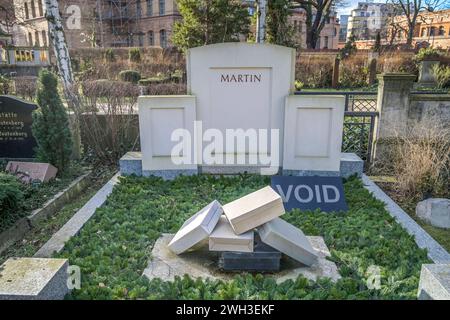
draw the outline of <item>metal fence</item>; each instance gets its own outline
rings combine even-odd
[[[375,124],[378,118],[377,105],[377,92],[366,92],[348,91],[330,92],[332,91],[320,92],[315,91],[313,92],[296,92],[295,95],[340,95],[345,97],[345,113],[343,139],[342,151],[355,153],[361,157],[367,165],[371,162],[372,156],[372,152]]]

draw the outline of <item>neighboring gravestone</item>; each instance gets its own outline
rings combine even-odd
[[[38,107],[34,104],[28,103],[24,101],[7,96],[0,96],[0,158],[11,158],[18,159],[33,158],[35,154],[34,149],[37,145],[31,131],[32,119],[32,112]]]
[[[416,216],[433,226],[441,228],[450,229],[450,200],[441,198],[432,198],[419,202],[416,208]]]
[[[21,258],[9,258],[0,268],[0,300],[62,300],[69,292],[67,283],[68,279],[68,261],[64,259]]]
[[[21,162],[16,161],[9,161],[5,170],[15,175],[23,182],[26,183],[31,183],[36,181],[43,182],[47,182],[55,178],[58,171],[58,169],[52,165],[48,163]]]
[[[430,60],[425,60],[420,63],[419,70],[418,86],[419,85],[425,87],[432,88],[436,87],[437,82],[435,77],[432,71],[435,65],[439,65],[440,61]]]

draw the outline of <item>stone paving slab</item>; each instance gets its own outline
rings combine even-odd
[[[388,211],[396,220],[410,235],[414,236],[416,242],[419,247],[428,250],[428,256],[433,262],[443,264],[450,263],[450,254],[422,228],[399,206],[372,181],[364,174],[362,177],[364,187],[372,193],[374,197],[384,202]]]
[[[17,258],[9,258],[0,268],[0,300],[62,300],[69,291],[67,284],[68,274],[67,275],[68,260],[64,259]]]
[[[198,250],[185,253],[181,255],[176,255],[168,248],[168,244],[174,236],[173,234],[163,234],[156,242],[152,250],[148,266],[142,274],[151,280],[157,278],[166,281],[173,281],[176,275],[181,277],[186,274],[193,278],[199,278],[217,280],[231,280],[237,273],[222,272],[218,266],[218,253],[209,251],[208,244],[204,243]],[[274,278],[279,284],[289,279],[295,280],[300,275],[314,281],[319,277],[329,278],[334,282],[341,278],[335,263],[326,259],[330,253],[322,237],[307,237],[313,247],[318,253],[319,258],[317,263],[309,268],[288,257],[282,257],[280,273],[267,273],[266,275]]]
[[[59,231],[58,231],[53,235],[51,239],[40,248],[33,257],[45,258],[50,257],[56,252],[59,253],[64,247],[65,243],[78,233],[84,225],[94,214],[97,208],[103,205],[107,198],[113,190],[114,186],[118,183],[120,174],[118,173],[113,177],[74,215]]]
[[[424,264],[422,266],[419,285],[418,292],[418,300],[450,300],[450,264]]]

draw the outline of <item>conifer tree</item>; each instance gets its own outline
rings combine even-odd
[[[70,161],[70,157],[72,150],[72,142],[68,116],[67,112],[63,104],[57,89],[57,78],[54,74],[47,70],[42,70],[39,75],[37,95],[37,103],[39,107],[33,114],[33,120],[32,131],[37,143],[37,157],[39,161],[48,162],[58,168],[59,173],[63,173],[67,167]]]

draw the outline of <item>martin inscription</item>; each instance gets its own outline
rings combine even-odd
[[[221,82],[224,83],[260,83],[262,80],[262,74],[221,74]]]

